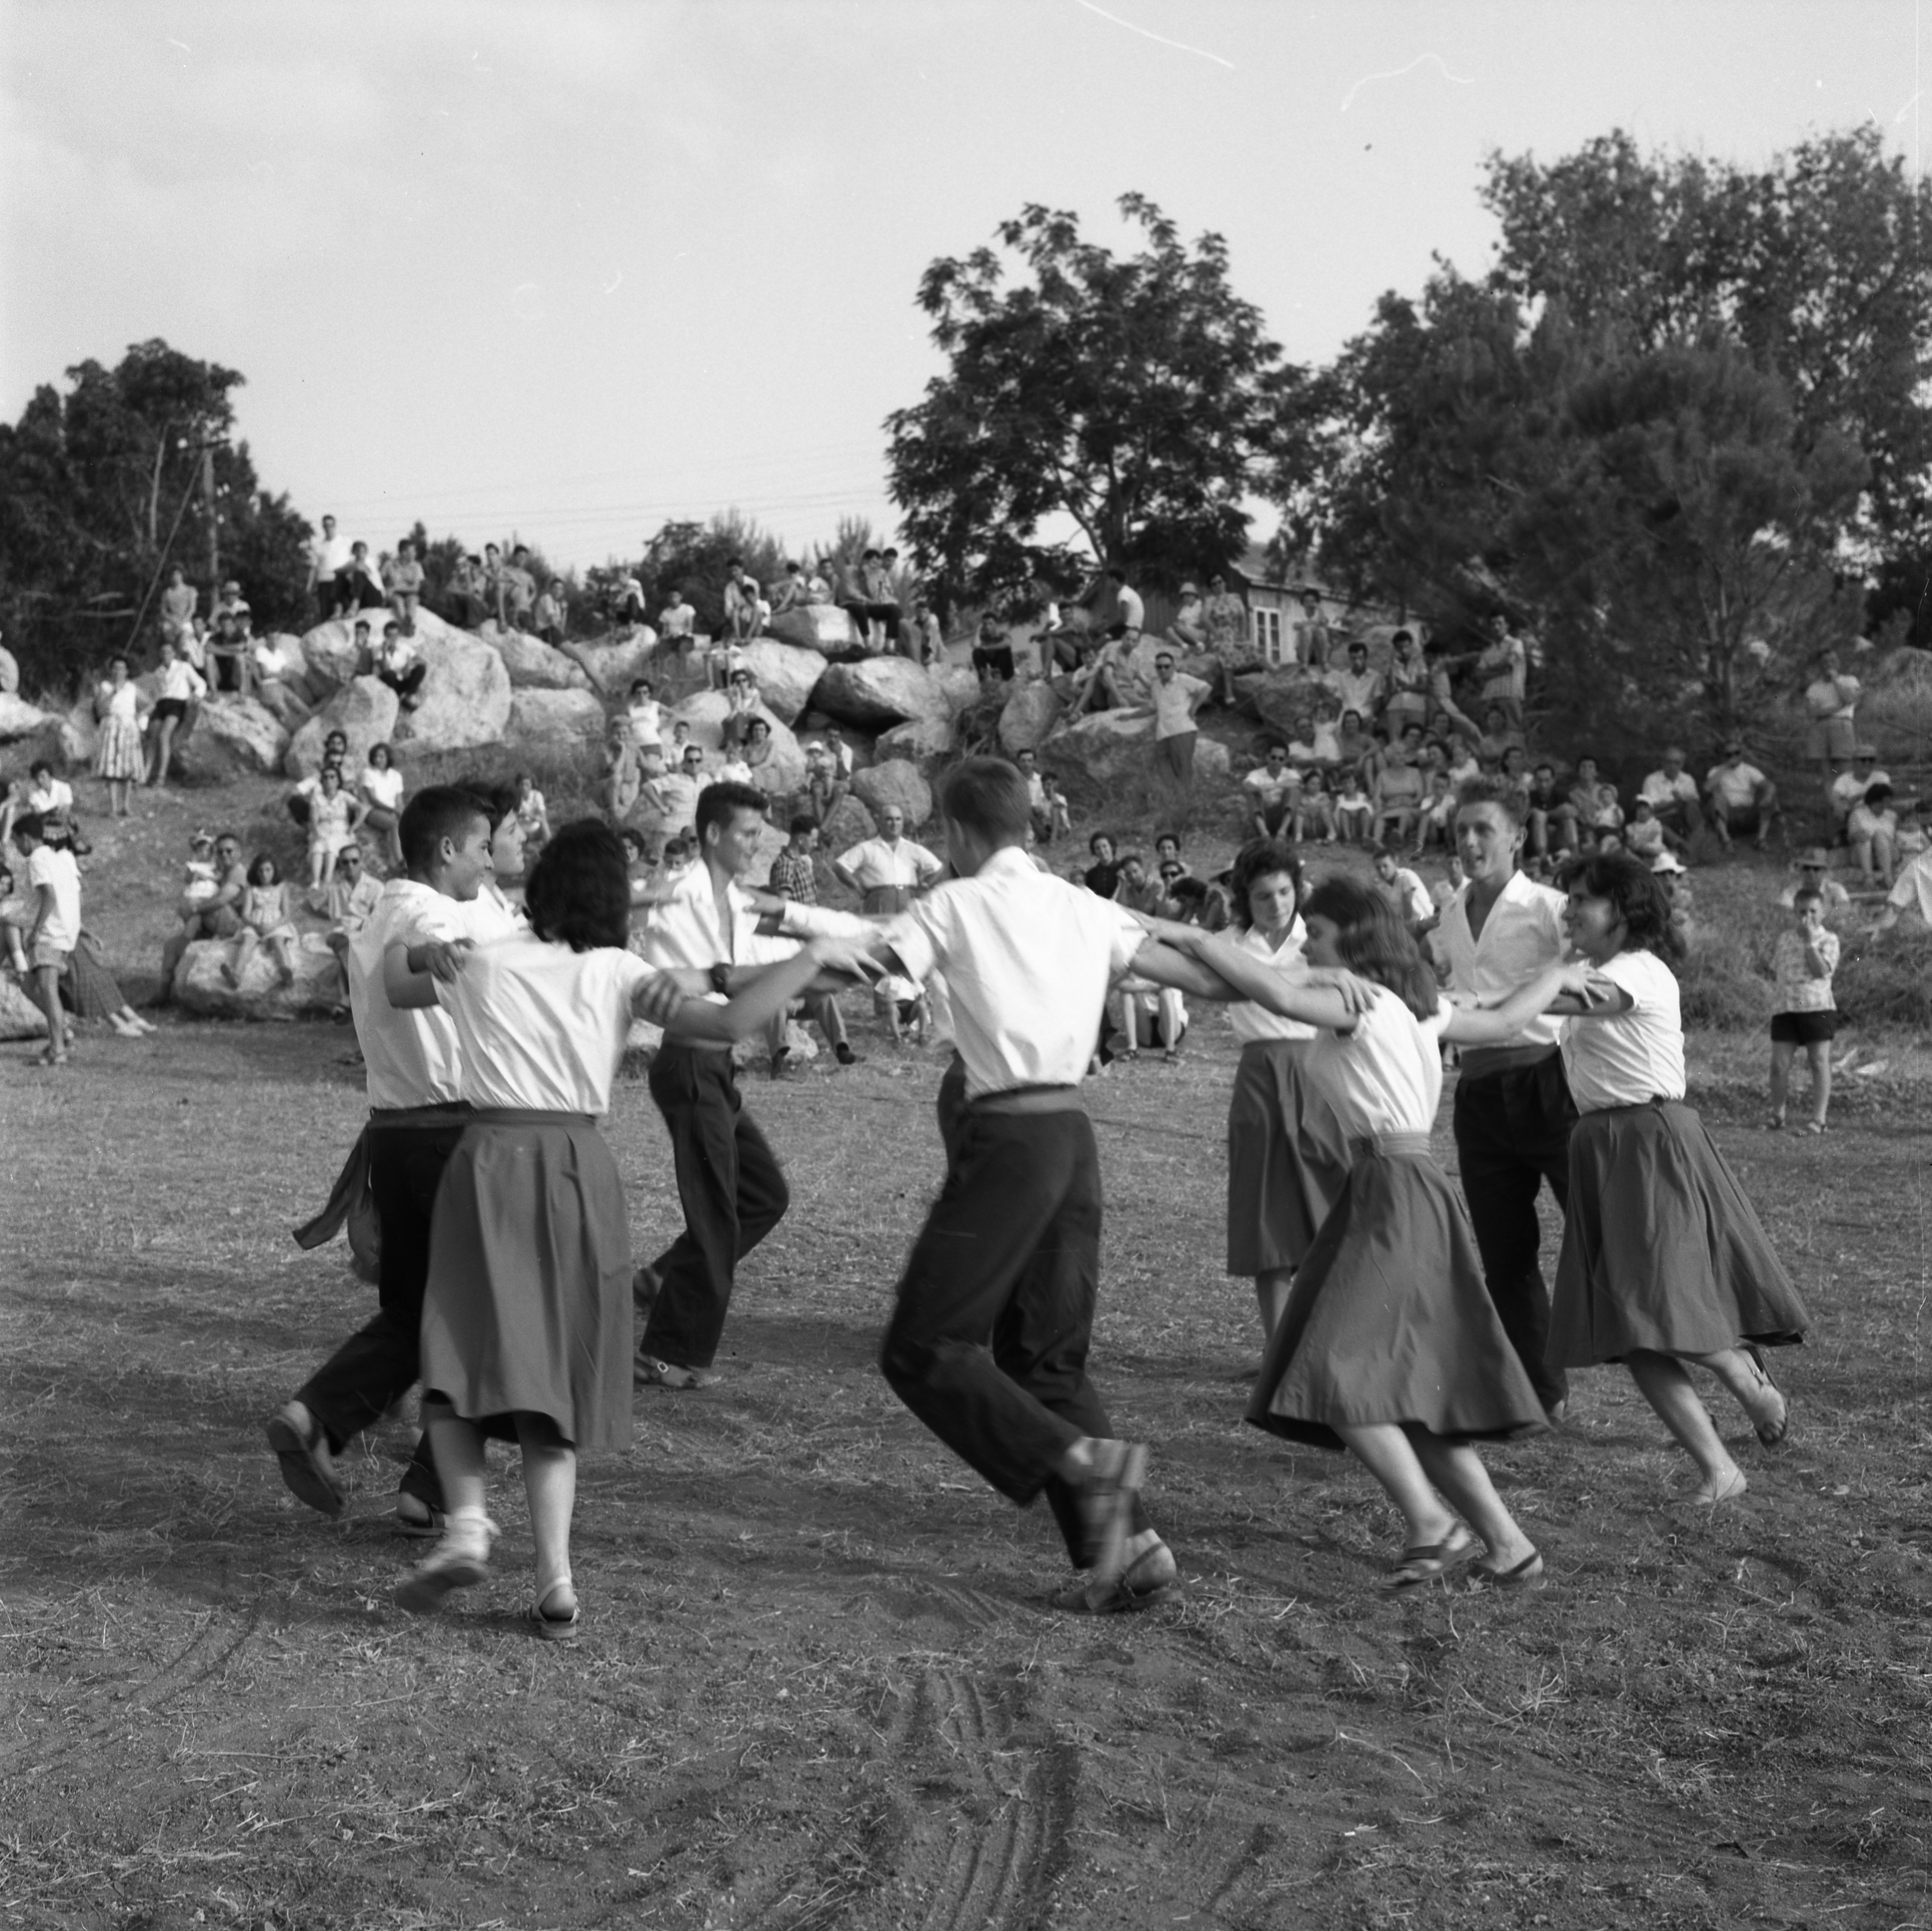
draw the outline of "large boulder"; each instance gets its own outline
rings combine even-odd
[[[852,782],[853,791],[875,815],[886,806],[896,806],[904,813],[907,829],[912,830],[923,825],[932,814],[932,791],[916,765],[904,759],[889,759],[855,773]]]
[[[56,716],[33,705],[11,692],[0,692],[0,742],[8,742],[28,737],[57,724]]]
[[[940,680],[906,658],[880,656],[828,665],[812,695],[814,707],[843,722],[874,731],[917,717],[950,717],[953,710]]]
[[[197,710],[194,731],[182,746],[192,769],[205,761],[224,760],[236,770],[259,776],[280,770],[290,743],[290,734],[267,708],[255,699],[230,694],[205,699]]]
[[[910,720],[881,733],[875,747],[880,759],[910,761],[923,770],[952,755],[957,746],[957,728],[951,719],[927,717]]]
[[[302,634],[300,641],[310,685],[322,698],[346,686],[355,677],[358,665],[351,620],[328,620]],[[372,640],[380,640],[381,623],[386,620],[386,611],[368,612]]]
[[[589,691],[592,681],[581,665],[572,657],[538,638],[515,630],[501,630],[494,626],[482,634],[482,641],[502,657],[514,689]]]
[[[772,617],[766,626],[767,634],[784,644],[810,650],[826,657],[860,653],[865,647],[854,620],[847,611],[832,605],[800,606]]]
[[[513,690],[506,738],[513,748],[565,752],[596,746],[602,740],[607,724],[604,706],[590,690],[526,688]]]
[[[1298,670],[1278,670],[1265,674],[1252,689],[1252,702],[1263,722],[1284,736],[1293,729],[1298,719],[1313,712],[1322,687],[1315,684],[1306,673]]]
[[[878,824],[870,812],[859,799],[849,794],[840,800],[826,816],[820,827],[824,848],[829,853],[841,854],[876,836]]]
[[[657,632],[646,625],[608,641],[570,644],[568,655],[586,673],[592,686],[607,698],[627,697],[631,683],[638,677],[652,674],[652,659],[658,641]]]
[[[1154,724],[1150,712],[1110,710],[1085,715],[1055,733],[1040,749],[1040,760],[1061,778],[1103,787],[1149,767]]]
[[[27,995],[18,982],[11,978],[0,978],[0,1041],[9,1041],[46,1038],[47,1032],[46,1017],[38,1004]]]
[[[999,717],[998,736],[1001,747],[1011,756],[1024,749],[1037,749],[1060,719],[1064,705],[1052,687],[1044,682],[1015,683]]]
[[[1192,762],[1195,778],[1226,782],[1232,776],[1232,756],[1228,746],[1204,734],[1197,735]]]
[[[981,695],[980,680],[973,671],[960,665],[934,665],[928,673],[950,707],[955,713],[970,707],[980,700]]]
[[[312,776],[320,769],[323,744],[329,731],[340,729],[350,741],[345,771],[352,786],[372,744],[392,740],[400,710],[395,692],[373,677],[356,677],[294,734],[284,758],[284,768],[288,775],[298,779]]]
[[[808,704],[814,687],[827,668],[823,658],[815,652],[761,638],[742,647],[744,663],[757,681],[761,701],[788,725],[795,725]]]
[[[772,729],[772,755],[756,775],[760,787],[774,796],[786,796],[803,786],[807,770],[804,752],[789,726],[762,702],[754,707],[754,714],[763,717]],[[722,753],[722,727],[730,708],[724,692],[707,691],[694,694],[675,706],[669,714],[672,721],[682,721],[690,726],[692,739],[714,758]]]
[[[310,1015],[327,1015],[343,1002],[342,984],[336,961],[319,932],[305,935],[294,951],[295,979],[286,984],[267,947],[257,947],[238,987],[229,985],[221,969],[233,962],[233,941],[204,940],[190,944],[176,969],[172,987],[173,999],[185,1010],[198,1016],[235,1019],[286,1020]]]
[[[445,626],[443,636],[422,639],[422,659],[428,672],[417,694],[417,707],[407,714],[406,734],[413,749],[437,752],[466,749],[500,743],[509,721],[513,689],[503,657],[480,638]]]

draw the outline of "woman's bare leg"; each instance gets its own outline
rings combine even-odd
[[[1692,1499],[1712,1503],[1742,1494],[1748,1485],[1743,1473],[1726,1449],[1708,1413],[1698,1395],[1682,1362],[1675,1357],[1648,1350],[1635,1350],[1628,1358],[1628,1366],[1639,1389],[1675,1438],[1695,1461],[1704,1479]],[[1722,1357],[1712,1357],[1705,1365],[1713,1365]]]

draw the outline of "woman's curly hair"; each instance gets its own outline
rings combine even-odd
[[[1302,869],[1297,848],[1286,841],[1270,838],[1256,838],[1244,845],[1236,854],[1226,883],[1234,923],[1245,929],[1252,923],[1248,894],[1258,879],[1276,873],[1286,873],[1292,880],[1298,912],[1300,908],[1303,896]]]
[[[1388,901],[1363,883],[1352,878],[1336,875],[1326,878],[1312,889],[1301,908],[1304,919],[1322,917],[1337,927],[1337,950],[1344,966],[1395,993],[1418,1019],[1431,1019],[1438,1011],[1441,1000],[1436,977],[1404,920]]]
[[[616,833],[602,820],[584,818],[560,827],[532,866],[524,887],[525,908],[533,932],[544,941],[566,944],[574,952],[626,946],[629,933],[630,890],[626,847]]]
[[[1624,927],[1624,948],[1651,951],[1674,966],[1686,957],[1685,943],[1672,922],[1671,901],[1658,879],[1642,861],[1624,851],[1612,851],[1581,856],[1562,869],[1558,881],[1565,891],[1576,890],[1609,902]]]

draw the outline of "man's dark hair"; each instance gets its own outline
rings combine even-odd
[[[1414,641],[1414,632],[1407,628],[1400,628],[1394,632],[1390,640],[1392,646],[1405,640]]]
[[[1264,745],[1263,754],[1264,758],[1278,749],[1286,758],[1288,755],[1289,747],[1286,742],[1280,740],[1270,740]]]
[[[485,816],[493,835],[505,818],[513,814],[520,800],[514,783],[502,783],[479,776],[458,779],[458,786],[470,794],[476,809]]]
[[[1502,812],[1513,827],[1520,830],[1523,827],[1526,801],[1520,788],[1492,776],[1479,776],[1466,781],[1456,791],[1457,811],[1472,806],[1487,804],[1494,805]]]
[[[29,776],[38,776],[43,774],[52,777],[52,764],[44,758],[34,759],[29,765]]]
[[[1893,787],[1888,783],[1877,782],[1868,786],[1864,794],[1863,802],[1868,806],[1876,804],[1881,804],[1894,794]]]
[[[947,777],[942,790],[942,811],[947,819],[997,846],[1022,841],[1031,821],[1026,785],[1016,767],[1000,759],[976,756],[965,760]]]
[[[1824,896],[1821,890],[1816,886],[1802,885],[1797,889],[1793,896],[1793,909],[1798,908],[1809,903],[1816,903],[1822,905]]]
[[[470,790],[460,786],[442,785],[422,789],[404,805],[397,827],[406,866],[412,872],[426,873],[436,863],[440,844],[445,838],[459,844],[476,818],[488,816],[484,807]]]
[[[714,824],[727,827],[739,811],[750,810],[764,816],[769,803],[765,794],[754,786],[734,780],[716,782],[700,791],[693,829],[701,849],[707,829]]]
[[[624,947],[628,937],[630,904],[627,860],[624,845],[615,831],[601,820],[584,818],[560,827],[535,862],[524,887],[525,908],[533,933],[544,941],[566,944],[574,952]]]
[[[795,836],[802,833],[814,833],[818,829],[818,820],[808,814],[800,814],[794,816],[789,822],[788,832],[790,836]]]
[[[880,552],[875,548],[868,548],[863,551],[861,560],[874,560],[879,558]]]
[[[1369,854],[1372,861],[1378,861],[1384,858],[1398,859],[1400,854],[1396,848],[1384,841],[1379,841],[1371,845]]]
[[[24,837],[44,841],[46,824],[41,815],[35,812],[26,812],[15,818],[12,829],[12,836],[17,839]]]
[[[1286,873],[1293,881],[1298,910],[1303,893],[1301,864],[1295,847],[1283,840],[1264,838],[1250,840],[1238,851],[1228,876],[1228,888],[1234,920],[1244,929],[1252,923],[1248,896],[1258,879],[1276,873]]]

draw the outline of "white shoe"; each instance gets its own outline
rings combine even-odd
[[[442,1539],[430,1556],[415,1569],[398,1590],[394,1598],[399,1607],[415,1614],[430,1613],[440,1608],[446,1598],[458,1589],[474,1586],[488,1576],[490,1556],[499,1529],[480,1511],[454,1513],[447,1515]]]

